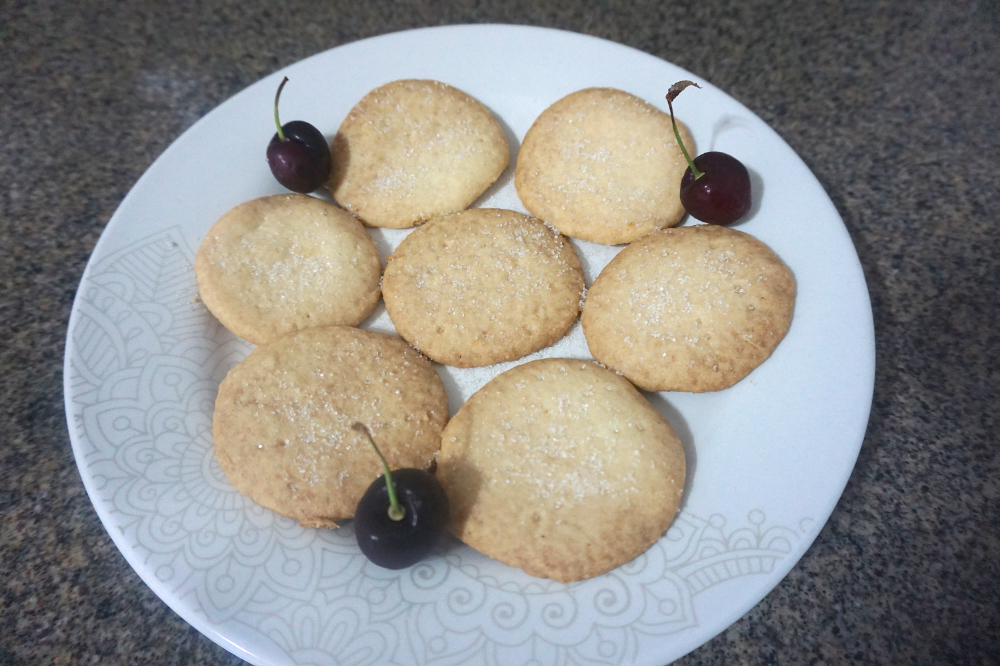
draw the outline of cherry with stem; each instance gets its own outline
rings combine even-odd
[[[360,550],[374,563],[385,568],[399,569],[411,566],[427,555],[438,541],[446,526],[449,512],[448,498],[437,479],[427,471],[415,469],[399,469],[392,472],[367,427],[361,423],[354,423],[351,428],[365,437],[375,450],[381,463],[384,474],[372,483],[359,502],[355,514],[355,533]]]
[[[277,130],[267,147],[267,160],[272,173],[278,182],[288,189],[300,193],[308,193],[314,191],[327,181],[331,168],[330,151],[325,138],[319,130],[309,123],[302,121],[293,121],[282,125],[279,118],[278,105],[282,90],[289,79],[284,77],[277,90],[274,102],[274,119]]]
[[[675,83],[669,90],[666,97],[676,140],[689,166],[681,177],[680,198],[686,210],[695,218],[708,223],[723,225],[733,224],[748,213],[752,205],[751,186],[748,170],[739,160],[725,153],[715,151],[704,153],[692,159],[681,139],[675,118],[672,103],[683,90],[690,86],[701,88],[695,82],[685,80]]]

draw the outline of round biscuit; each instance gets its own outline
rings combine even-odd
[[[513,211],[496,209],[472,209],[431,221],[410,233],[388,259],[382,287],[386,310],[400,335],[434,361],[458,367],[473,367],[514,360],[559,341],[578,316],[584,281],[580,260],[568,240],[536,219]]]
[[[236,206],[220,218],[209,230],[196,255],[195,267],[201,300],[226,328],[238,336],[256,344],[268,342],[290,332],[312,326],[331,325],[359,325],[374,310],[380,295],[381,260],[371,238],[358,221],[332,204],[310,196],[298,194],[282,194],[255,199]]]
[[[473,203],[501,174],[510,162],[509,146],[503,129],[485,106],[464,92],[441,82],[425,80],[399,80],[376,88],[361,99],[344,120],[331,144],[332,169],[329,183],[335,200],[369,226],[397,228],[411,227],[425,220],[463,210]]]
[[[581,321],[590,351],[596,360],[625,376],[637,386],[648,391],[710,392],[731,387],[767,359],[784,337],[792,319],[796,286],[791,272],[772,250],[751,235],[721,226],[703,225],[662,230],[628,245],[604,268],[587,293]]]
[[[518,154],[515,171],[515,186],[520,199],[531,214],[553,225],[566,235],[603,244],[628,243],[658,229],[676,225],[685,213],[679,197],[680,183],[687,164],[674,136],[670,116],[639,98],[620,90],[605,88],[590,88],[575,92],[559,100],[542,112],[525,136]],[[677,122],[685,147],[694,155],[694,144],[684,124]]]
[[[519,365],[494,378],[467,401],[444,429],[436,474],[448,494],[451,510],[450,530],[465,543],[491,557],[535,576],[569,582],[598,576],[636,558],[661,537],[677,513],[685,480],[685,451],[669,424],[626,379],[594,363],[571,359],[548,358]]]
[[[362,495],[382,471],[377,454],[365,437],[350,428],[356,422],[366,424],[391,468],[428,469],[439,447],[441,432],[449,417],[445,390],[432,364],[398,337],[347,327],[319,327],[306,329],[257,348],[228,374],[220,385],[212,422],[216,458],[231,483],[243,494],[263,506],[310,527],[336,527],[336,521],[351,518]]]

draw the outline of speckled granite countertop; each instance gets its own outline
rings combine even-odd
[[[112,544],[84,491],[69,445],[62,395],[62,356],[71,303],[84,266],[102,230],[128,190],[172,140],[219,103],[270,72],[325,49],[376,34],[429,25],[494,22],[556,27],[607,38],[672,61],[722,88],[762,117],[801,155],[828,191],[855,242],[871,292],[877,339],[877,373],[871,421],[859,461],[839,505],[811,549],[778,587],[733,626],[679,662],[685,664],[1000,664],[1000,293],[1000,10],[995,2],[773,2],[769,0],[677,2],[546,0],[503,2],[153,2],[143,0],[118,7],[92,1],[0,3],[0,435],[0,664],[231,664],[239,661],[182,621],[144,585]]]

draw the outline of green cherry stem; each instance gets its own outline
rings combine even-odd
[[[365,425],[359,422],[355,422],[352,426],[352,429],[364,435],[375,450],[381,462],[384,472],[390,504],[388,511],[389,518],[394,521],[400,521],[405,517],[406,513],[405,509],[398,501],[391,478],[390,470],[386,461],[379,449],[375,443],[369,430]]]
[[[684,89],[690,86],[701,87],[696,83],[686,80],[675,83],[668,91],[666,98],[670,112],[671,120],[676,140],[681,149],[683,154],[691,169],[693,175],[696,180],[702,177],[705,173],[698,170],[688,152],[680,136],[674,115],[672,106],[672,102],[680,93]]]
[[[278,102],[283,88],[288,81],[287,75],[280,84],[275,96],[274,107],[274,116],[279,140],[286,141],[279,118],[278,107]]]

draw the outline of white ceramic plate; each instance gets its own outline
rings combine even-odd
[[[291,78],[281,100],[284,119],[307,119],[331,136],[354,103],[375,86],[400,78],[430,78],[453,84],[486,104],[503,123],[515,151],[534,118],[556,99],[587,86],[617,86],[666,109],[664,94],[673,81],[699,78],[655,57],[606,41],[558,31],[513,26],[458,26],[392,34],[339,47],[275,73],[227,101],[187,131],[150,167],[116,211],[89,261],[71,315],[65,361],[65,397],[72,445],[86,488],[102,521],[131,566],[170,607],[214,641],[253,664],[640,664],[660,666],[699,646],[740,617],[780,581],[816,537],[842,492],[863,440],[873,391],[874,341],[870,303],[857,255],[836,210],[808,168],[778,136],[747,109],[710,85],[686,92],[675,105],[700,147],[733,153],[751,169],[760,203],[740,229],[765,241],[793,269],[799,294],[790,332],[771,358],[734,388],[711,394],[662,393],[648,396],[673,425],[687,448],[690,470],[683,510],[662,540],[630,564],[596,579],[569,585],[534,579],[447,538],[433,557],[407,570],[392,573],[369,564],[358,552],[350,523],[337,531],[306,530],[236,494],[215,463],[210,425],[217,383],[251,348],[225,331],[196,299],[193,252],[212,223],[229,208],[248,199],[281,191],[269,173],[263,151],[274,130],[271,111],[274,92],[283,74]],[[478,370],[439,369],[449,391],[452,410],[506,365]],[[523,210],[512,186],[512,167],[477,204]],[[619,248],[577,242],[589,284]],[[578,323],[566,338],[538,356],[590,357]],[[371,230],[384,258],[406,232]],[[365,326],[391,332],[392,325],[381,307]]]

